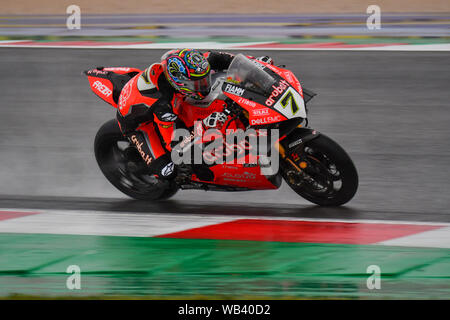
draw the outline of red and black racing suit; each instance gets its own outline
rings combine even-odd
[[[117,119],[122,132],[135,146],[152,173],[164,178],[172,178],[176,175],[170,155],[170,146],[166,146],[164,141],[170,141],[176,123],[179,127],[181,121],[177,121],[177,117],[173,112],[172,103],[176,97],[185,98],[173,88],[167,80],[163,72],[161,64],[155,63],[129,80],[122,90],[119,99],[117,115]],[[210,64],[212,70],[227,70],[234,56],[228,53],[208,51],[204,54]]]

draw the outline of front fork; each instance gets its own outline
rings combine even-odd
[[[297,153],[292,153],[295,149],[318,137],[320,134],[319,132],[310,128],[305,128],[300,125],[297,127],[286,136],[281,138],[279,142],[275,145],[280,155],[281,159],[287,163],[296,170],[300,173],[308,166],[307,162],[302,159]]]

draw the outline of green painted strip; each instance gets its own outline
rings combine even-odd
[[[183,296],[254,297],[289,298],[314,297],[356,298],[425,298],[450,299],[450,250],[446,249],[351,245],[239,241],[170,239],[158,238],[93,236],[26,234],[0,234],[0,295],[25,294],[52,296],[78,296],[105,295],[175,297]],[[81,290],[75,291],[66,289],[66,270],[69,265],[78,265],[81,269]],[[378,265],[381,269],[381,290],[369,290],[365,284],[369,275],[365,272],[369,265]]]

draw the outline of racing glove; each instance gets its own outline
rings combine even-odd
[[[221,112],[213,112],[207,117],[203,120],[203,124],[205,128],[206,129],[210,128],[214,128],[219,130],[222,128],[223,124],[225,124],[228,118],[228,117],[225,113]]]
[[[262,57],[257,57],[256,60],[262,61],[262,62],[273,65],[273,59],[271,57],[267,56],[260,56]]]

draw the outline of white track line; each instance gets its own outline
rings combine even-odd
[[[0,220],[0,233],[52,234],[75,235],[149,237],[182,231],[189,229],[242,219],[325,222],[380,224],[436,226],[441,227],[437,229],[378,243],[376,244],[383,245],[417,247],[427,247],[450,248],[450,223],[373,220],[308,218],[255,216],[221,215],[207,215],[187,213],[174,214],[162,213],[141,213],[71,210],[50,210],[5,208],[0,211],[37,212],[36,214],[15,218]]]
[[[34,212],[45,213],[53,213],[76,214],[83,214],[87,213],[92,214],[107,214],[111,216],[119,216],[140,215],[147,217],[164,215],[164,216],[168,215],[176,217],[182,217],[203,218],[207,219],[216,217],[220,219],[236,220],[237,219],[253,219],[276,220],[308,221],[350,223],[362,223],[385,224],[399,224],[416,225],[435,226],[450,227],[450,223],[442,222],[436,222],[397,220],[393,220],[357,219],[341,219],[319,218],[289,217],[259,216],[234,215],[232,212],[228,215],[214,215],[197,213],[193,214],[188,212],[184,213],[177,213],[139,212],[125,212],[109,211],[87,210],[66,210],[44,209],[38,209],[6,208],[0,208],[0,211]]]
[[[218,216],[177,215],[160,213],[156,214],[140,213],[125,213],[93,211],[57,210],[23,210],[3,209],[1,211],[42,212],[38,214],[4,220],[0,221],[0,233],[33,233],[56,234],[91,235],[129,236],[144,237],[149,237],[167,233],[171,233],[218,223],[234,220],[234,217]]]
[[[423,232],[408,236],[393,239],[377,243],[377,245],[399,246],[416,247],[431,247],[446,248],[450,248],[450,227],[442,228]]]

